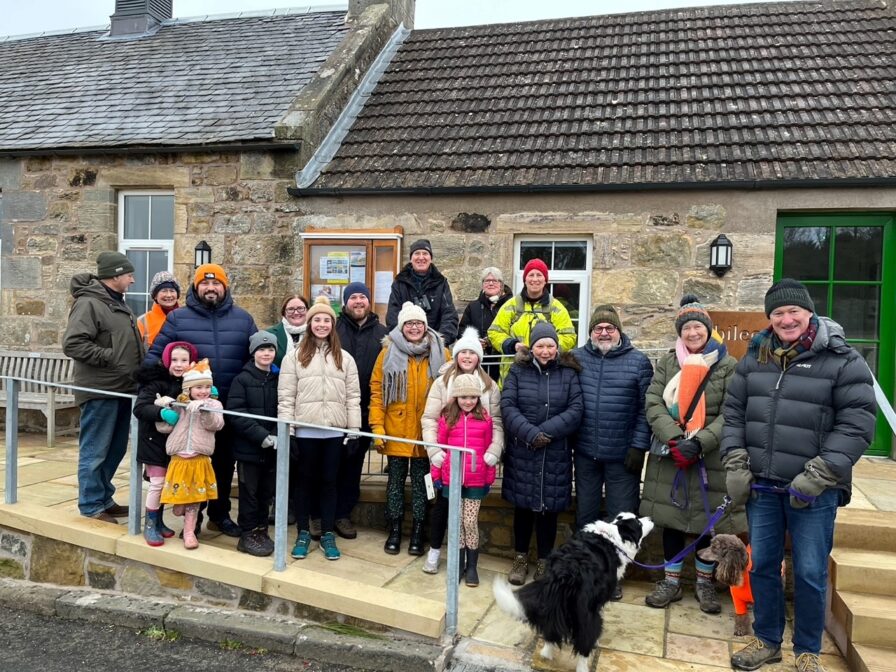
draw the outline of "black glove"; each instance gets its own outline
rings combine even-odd
[[[700,443],[695,437],[691,439],[681,439],[676,442],[675,447],[686,460],[694,460],[699,457],[702,452],[702,447]]]
[[[359,449],[360,445],[359,437],[348,434],[343,442],[345,450],[346,456],[354,456]]]
[[[646,455],[645,451],[632,447],[628,451],[624,459],[624,467],[629,473],[641,477]]]
[[[542,449],[548,445],[549,445],[552,440],[551,436],[546,434],[543,432],[539,432],[529,445],[533,450]]]

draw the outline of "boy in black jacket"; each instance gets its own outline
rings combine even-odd
[[[279,370],[273,363],[277,353],[275,336],[268,331],[259,331],[251,336],[249,348],[251,359],[233,381],[227,402],[227,410],[272,417],[270,422],[229,415],[228,422],[232,425],[234,433],[233,448],[238,470],[239,486],[239,510],[237,522],[241,530],[241,536],[236,549],[254,556],[270,556],[275,548],[268,534],[268,513],[275,490],[276,476],[277,391]]]

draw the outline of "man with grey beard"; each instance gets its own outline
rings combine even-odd
[[[571,352],[582,366],[580,377],[585,405],[581,427],[573,438],[576,496],[576,522],[578,529],[602,518],[610,521],[620,512],[637,512],[639,503],[639,485],[645,457],[650,441],[650,430],[645,417],[645,394],[653,375],[653,369],[647,357],[635,347],[623,332],[618,312],[612,305],[600,305],[594,309],[589,322],[590,341]],[[621,599],[621,587],[617,586],[613,599]],[[601,505],[605,498],[605,516],[601,517]]]

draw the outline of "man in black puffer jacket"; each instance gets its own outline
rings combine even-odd
[[[794,580],[794,612],[793,645],[798,669],[821,670],[818,660],[825,619],[827,576],[837,507],[850,502],[852,469],[873,438],[876,411],[870,370],[860,354],[847,343],[839,324],[814,314],[814,304],[805,285],[787,277],[770,287],[765,298],[765,309],[772,325],[754,337],[729,386],[724,407],[725,422],[721,450],[727,473],[727,489],[735,504],[746,502],[752,549],[751,585],[754,595],[763,596],[754,605],[754,639],[730,658],[734,669],[753,670],[767,663],[780,661],[785,615],[784,595],[780,574],[786,532],[791,533]]]
[[[219,399],[226,409],[228,393],[231,383],[249,359],[249,339],[258,330],[251,315],[235,304],[229,289],[229,280],[223,268],[216,264],[205,264],[197,268],[184,306],[169,313],[145,360],[146,365],[158,362],[166,345],[172,341],[182,340],[192,343],[197,349],[199,358],[208,358],[214,376]],[[235,463],[233,455],[233,433],[230,423],[226,422],[224,428],[216,434],[215,449],[212,462],[218,485],[219,497],[208,504],[209,528],[235,538],[241,536],[241,530],[230,517],[230,495]],[[201,526],[201,515],[197,527]]]
[[[393,280],[385,324],[390,331],[397,326],[399,313],[404,303],[409,301],[423,309],[427,317],[427,324],[442,335],[446,346],[450,346],[458,337],[458,317],[449,283],[432,262],[433,257],[432,246],[428,240],[423,239],[413,242],[410,248],[410,261]]]
[[[611,521],[620,511],[638,512],[640,480],[646,451],[649,447],[650,431],[645,415],[645,395],[653,375],[653,369],[647,357],[632,345],[630,339],[624,334],[618,313],[610,304],[595,307],[589,322],[590,340],[583,346],[572,351],[582,368],[580,375],[584,401],[583,421],[573,439],[577,507],[576,524],[580,528],[599,519],[603,492],[606,491],[606,518]]]

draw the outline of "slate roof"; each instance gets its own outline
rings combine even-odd
[[[333,192],[609,189],[675,185],[708,186],[896,178],[896,71],[893,46],[896,41],[896,19],[880,2],[802,2],[719,6],[460,28],[414,31],[400,49],[334,157],[306,193]]]
[[[184,146],[273,140],[273,127],[345,34],[344,11],[228,18],[186,22],[165,22],[155,35],[138,39],[103,39],[103,30],[0,41],[0,151],[131,146]]]

